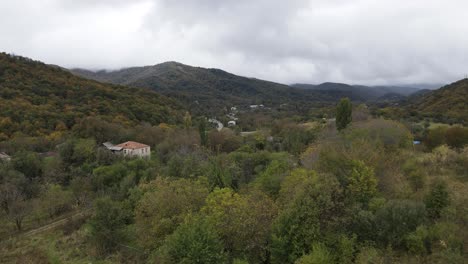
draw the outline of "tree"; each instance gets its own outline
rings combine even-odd
[[[202,146],[206,146],[208,142],[208,138],[206,130],[206,120],[205,118],[201,118],[199,122],[198,127],[200,138],[201,144]]]
[[[123,207],[120,203],[112,200],[108,197],[107,197],[96,200],[94,207],[95,207],[95,215],[89,220],[90,228],[90,236],[97,250],[102,254],[106,254],[115,250],[118,246],[118,245],[123,243],[128,239],[125,230],[126,224],[129,222],[130,214],[127,209]]]
[[[289,171],[291,166],[288,160],[278,160],[274,159],[276,160],[271,161],[263,172],[259,176],[256,180],[257,186],[263,191],[268,194],[272,197],[276,197],[279,192],[281,187],[281,183],[286,176]]]
[[[320,243],[314,243],[312,247],[312,250],[310,254],[302,256],[302,257],[295,262],[295,264],[316,264],[333,263],[334,259],[333,255],[328,248],[324,245]]]
[[[14,155],[12,162],[13,168],[18,171],[24,174],[28,179],[32,179],[41,177],[43,168],[42,167],[42,162],[40,158],[36,153],[27,151],[21,151]]]
[[[446,143],[446,139],[445,135],[447,130],[447,126],[442,126],[429,130],[424,140],[424,144],[431,150],[437,147]]]
[[[339,103],[336,110],[336,126],[338,130],[342,130],[348,126],[352,119],[352,106],[351,101],[347,98],[342,98]]]
[[[450,204],[449,194],[447,185],[444,181],[439,181],[434,184],[431,188],[428,194],[425,199],[425,203],[428,215],[431,219],[437,219],[441,217],[442,210]]]
[[[333,176],[327,175],[321,175],[314,173],[293,173],[287,177],[283,183],[279,198],[283,203],[278,217],[273,225],[271,250],[272,258],[272,263],[293,263],[301,256],[310,252],[313,244],[322,240],[328,234],[338,232],[341,227],[340,220],[344,212],[342,191],[337,180]]]
[[[43,208],[51,218],[71,208],[72,195],[71,192],[63,190],[63,189],[60,185],[52,184],[48,184],[43,194],[41,195],[40,200]]]
[[[70,139],[65,142],[59,146],[59,153],[62,160],[66,165],[78,165],[82,164],[86,162],[94,161],[96,155],[95,153],[96,141],[93,139]]]
[[[191,217],[193,218],[179,226],[171,236],[169,236],[165,243],[153,261],[157,263],[206,264],[218,264],[227,263],[226,255],[224,253],[222,243],[219,237],[211,223],[202,218]]]
[[[348,177],[348,185],[345,187],[351,199],[361,203],[366,204],[376,195],[377,191],[377,180],[375,176],[372,168],[368,167],[361,161],[352,161],[352,166],[351,173]]]
[[[10,208],[16,201],[24,199],[27,191],[25,187],[29,185],[29,182],[22,173],[11,169],[6,166],[0,166],[0,207],[7,215],[10,209]]]
[[[216,189],[206,198],[206,204],[201,211],[204,216],[212,223],[223,242],[224,248],[231,258],[235,257],[248,259],[252,263],[263,263],[268,262],[269,258],[268,250],[269,234],[273,220],[276,215],[276,207],[273,201],[266,195],[261,192],[257,191],[244,195],[237,194],[231,189],[226,188],[222,189]]]
[[[184,120],[184,125],[185,129],[188,129],[192,127],[192,118],[189,112],[188,111],[185,113]]]
[[[25,217],[31,213],[33,209],[33,207],[31,203],[31,200],[27,200],[22,197],[21,195],[16,197],[16,199],[11,202],[7,216],[10,220],[14,222],[18,231],[22,231],[22,224]]]
[[[380,238],[380,242],[385,246],[389,245],[399,247],[397,246],[402,246],[405,237],[410,233],[416,230],[416,228],[426,222],[426,212],[424,204],[408,200],[394,200],[390,201],[376,212],[376,225],[379,229],[378,234]]]
[[[467,145],[468,145],[468,128],[460,127],[461,126],[457,126],[449,128],[448,128],[445,133],[445,140],[450,147],[457,148],[462,148]]]
[[[170,180],[166,178],[158,178],[148,184],[140,186],[144,193],[137,205],[135,211],[135,223],[139,241],[142,246],[147,249],[152,250],[160,246],[166,237],[175,231],[184,220],[186,216],[199,210],[204,204],[209,191],[207,182],[202,178],[196,181],[185,179]]]

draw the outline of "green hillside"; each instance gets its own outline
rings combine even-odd
[[[152,66],[129,68],[111,72],[103,71],[96,72],[79,69],[72,70],[72,72],[80,76],[100,81],[137,87],[148,88],[181,101],[189,105],[192,112],[205,113],[216,113],[227,107],[234,106],[247,106],[253,104],[263,104],[268,107],[277,108],[281,105],[287,108],[297,110],[306,110],[313,106],[319,106],[333,104],[339,100],[335,95],[329,95],[316,91],[295,88],[285,85],[252,78],[241,77],[218,69],[209,69],[190,66],[175,62],[167,62]]]
[[[56,130],[65,130],[71,128],[84,117],[98,117],[103,120],[128,126],[144,122],[158,124],[162,122],[175,123],[182,115],[181,106],[173,100],[155,93],[151,91],[101,83],[78,77],[58,67],[52,66],[26,58],[0,53],[0,140],[4,140],[16,133],[21,133],[34,136],[49,134]]]
[[[424,94],[409,101],[407,107],[410,112],[425,116],[426,117],[432,117],[438,121],[449,122],[457,122],[466,123],[468,119],[468,79],[463,79],[434,91]]]
[[[318,85],[308,84],[296,84],[292,85],[293,87],[310,90],[319,91],[323,94],[333,97],[339,98],[343,97],[347,97],[354,101],[364,102],[375,101],[384,101],[388,99],[389,94],[399,95],[400,97],[404,97],[416,92],[420,89],[412,87],[392,86],[372,86],[356,85],[352,85],[341,83],[326,82]]]

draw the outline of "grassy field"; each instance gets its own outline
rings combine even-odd
[[[49,263],[53,264],[66,263],[74,263],[78,264],[91,263],[101,264],[114,263],[119,263],[118,256],[103,260],[97,260],[93,255],[89,253],[86,235],[88,227],[84,226],[78,231],[65,235],[61,228],[59,228],[29,237],[20,237],[1,242],[0,257],[2,263],[32,263],[36,264]]]

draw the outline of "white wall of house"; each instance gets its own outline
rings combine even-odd
[[[144,147],[146,148],[132,149],[125,149],[124,147],[123,152],[126,157],[127,156],[137,157],[148,158],[151,156],[151,151],[150,147]]]

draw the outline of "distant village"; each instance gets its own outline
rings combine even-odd
[[[238,125],[238,123],[237,125],[239,119],[236,115],[240,112],[237,106],[232,106],[230,109],[229,113],[225,115],[228,117],[227,127],[234,127]],[[217,130],[220,131],[224,128],[224,124],[220,121],[215,118],[212,118],[208,119],[208,123],[209,122],[215,125],[216,125]],[[254,111],[262,109],[268,109],[262,104],[256,105],[255,103],[254,105],[249,105],[246,109],[246,111]]]
[[[125,157],[134,158],[151,158],[151,147],[145,144],[133,141],[129,141],[115,145],[110,142],[106,142],[102,144],[102,147],[113,153],[117,155],[121,155]],[[228,114],[225,115],[228,117],[227,127],[235,127],[239,119],[236,115],[240,112],[237,106],[231,106]],[[262,104],[256,104],[252,105],[246,106],[244,111],[254,111],[267,108]],[[207,121],[215,125],[217,130],[220,131],[224,128],[224,124],[220,121],[215,118],[212,118]],[[0,161],[11,161],[11,156],[4,152],[0,152]],[[48,157],[55,156],[58,154],[55,152],[47,152],[45,153],[37,153],[42,157]],[[242,135],[250,134],[255,132],[243,132]]]

